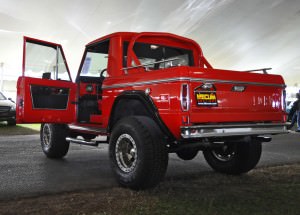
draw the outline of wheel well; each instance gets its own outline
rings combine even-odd
[[[121,118],[135,115],[136,116],[147,116],[151,118],[153,117],[151,115],[145,106],[141,101],[137,99],[133,99],[123,98],[124,99],[120,99],[113,110],[114,111],[111,115],[110,122],[110,127],[112,127],[115,123],[121,119]]]
[[[131,91],[129,92],[124,92],[119,96],[116,99],[113,105],[108,126],[108,132],[112,132],[111,131],[116,122],[125,117],[132,116],[146,116],[154,120],[158,125],[162,131],[166,136],[168,140],[174,140],[175,138],[163,122],[159,115],[158,111],[153,102],[152,99],[143,92],[137,91]]]

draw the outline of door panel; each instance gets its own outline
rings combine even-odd
[[[17,87],[17,123],[70,123],[75,122],[76,84],[71,81],[69,70],[63,53],[62,47],[58,44],[46,42],[25,37],[24,39],[23,74],[18,80]]]

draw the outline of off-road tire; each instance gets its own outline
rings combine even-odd
[[[208,149],[203,151],[204,156],[208,164],[216,171],[222,173],[235,175],[245,173],[249,171],[255,167],[259,161],[261,156],[262,147],[261,142],[254,140],[242,142],[225,143],[227,147],[228,152],[227,152],[221,148],[215,149]]]
[[[60,158],[64,157],[67,153],[69,149],[69,142],[65,141],[68,133],[68,129],[66,125],[56,124],[41,124],[40,135],[40,137],[42,149],[45,154],[48,158]]]
[[[156,123],[151,118],[140,116],[130,116],[122,119],[113,127],[109,143],[109,153],[111,165],[117,180],[121,186],[122,186],[137,190],[150,188],[156,186],[161,181],[165,174],[168,163],[168,154],[166,145],[162,134]],[[120,150],[128,151],[121,154]]]

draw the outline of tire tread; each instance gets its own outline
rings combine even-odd
[[[67,142],[65,138],[66,138],[67,134],[67,129],[65,125],[57,124],[49,124],[52,133],[51,146],[48,148],[50,149],[46,149],[43,143],[42,133],[43,131],[43,126],[46,124],[42,124],[41,126],[40,135],[41,139],[41,143],[43,151],[48,158],[60,158],[64,157],[67,153],[69,149],[69,142]]]
[[[167,168],[168,162],[168,155],[166,146],[164,143],[162,134],[158,127],[153,120],[147,117],[141,116],[130,116],[122,119],[118,122],[113,130],[110,140],[110,156],[112,167],[114,171],[118,181],[122,186],[129,187],[133,189],[145,189],[153,187],[157,185],[161,181],[165,174]],[[121,171],[117,165],[115,159],[115,141],[121,133],[126,131],[131,131],[133,135],[137,135],[135,141],[139,141],[138,146],[142,152],[138,150],[138,154],[142,154],[143,157],[137,159],[141,159],[142,167],[138,167],[133,173],[127,174]]]

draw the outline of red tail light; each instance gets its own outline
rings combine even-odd
[[[180,97],[181,107],[182,111],[188,111],[190,107],[190,102],[189,89],[189,85],[187,84],[182,84],[181,86],[181,90]]]

